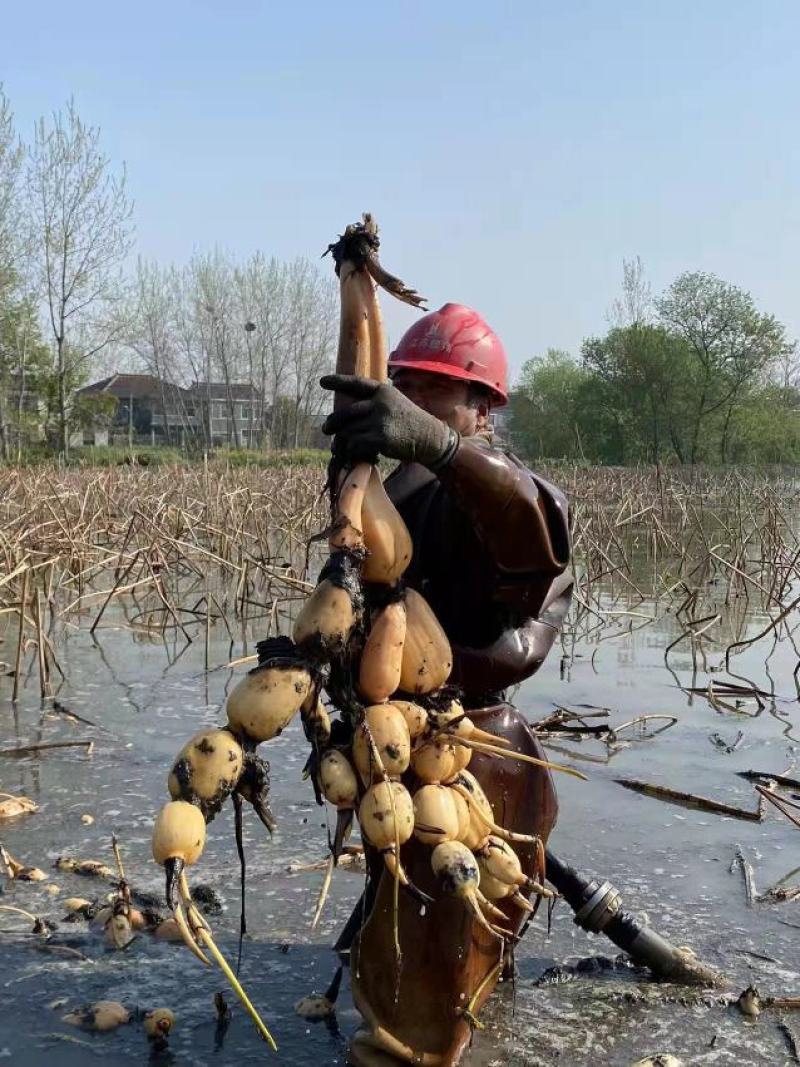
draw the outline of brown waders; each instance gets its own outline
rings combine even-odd
[[[405,581],[428,599],[453,647],[454,665],[451,681],[460,688],[470,716],[480,728],[508,739],[515,750],[542,758],[542,750],[519,711],[503,701],[502,691],[530,677],[544,661],[568,608],[570,593],[568,507],[562,493],[484,438],[463,440],[448,466],[435,474],[416,464],[402,466],[386,480],[386,488],[412,534],[414,553]],[[459,899],[444,895],[431,870],[431,847],[413,839],[401,848],[402,863],[411,882],[434,900],[423,907],[407,890],[399,889],[397,920],[401,958],[395,948],[395,884],[379,854],[367,847],[370,876],[367,890],[336,946],[350,952],[350,975],[354,1001],[365,1022],[349,1046],[351,1062],[359,1067],[387,1067],[404,1062],[449,1067],[458,1063],[471,1037],[470,1023],[492,991],[503,968],[504,945],[475,921]],[[528,764],[474,753],[469,766],[491,801],[496,822],[509,829],[546,840],[556,821],[557,802],[549,771]],[[509,930],[520,931],[527,914],[510,902],[500,902]],[[527,874],[533,874],[533,847],[515,846]]]
[[[400,890],[398,921],[401,958],[398,964],[394,941],[394,883],[379,854],[369,856],[370,868],[379,878],[377,893],[350,950],[350,975],[354,1001],[366,1023],[351,1043],[350,1060],[359,1067],[377,1067],[404,1062],[450,1067],[458,1062],[470,1040],[470,1016],[477,1016],[500,976],[503,964],[503,945],[478,924],[458,899],[443,895],[431,871],[431,848],[412,839],[400,852],[410,881],[434,898],[434,904],[422,907],[408,892]],[[557,817],[557,801],[549,771],[511,760],[498,760],[476,753],[468,766],[488,795],[498,823],[520,833],[539,835],[545,843]],[[542,750],[521,715],[510,705],[502,704],[469,713],[479,728],[509,739],[517,751],[544,758]],[[518,933],[527,915],[512,903],[498,902],[508,919],[507,928]],[[533,874],[533,853],[530,846],[515,846],[526,874]]]

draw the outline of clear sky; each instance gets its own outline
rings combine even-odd
[[[385,264],[427,295],[433,307],[452,299],[478,307],[505,340],[513,368],[552,345],[576,352],[584,335],[604,331],[608,307],[620,286],[622,258],[640,255],[657,291],[682,270],[706,269],[750,290],[759,304],[800,336],[800,3],[796,0],[625,0],[387,3],[239,0],[141,0],[125,3],[4,2],[0,11],[0,73],[25,138],[37,116],[51,112],[73,94],[83,119],[102,128],[106,152],[126,164],[136,205],[138,252],[165,261],[185,261],[194,250],[218,244],[242,256],[257,248],[281,257],[316,256],[343,225],[371,209],[383,227]],[[393,338],[414,314],[385,299]]]

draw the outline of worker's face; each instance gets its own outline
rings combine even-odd
[[[470,388],[468,382],[438,374],[402,368],[392,374],[392,382],[405,396],[422,409],[446,423],[463,436],[472,436],[486,425],[489,413],[488,404],[482,401],[470,400]]]

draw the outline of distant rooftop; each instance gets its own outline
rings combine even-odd
[[[180,387],[152,375],[141,374],[117,373],[79,389],[78,395],[94,395],[102,393],[121,399],[151,397],[160,399],[164,394],[171,395],[182,394],[186,400],[198,398],[203,399],[209,397],[213,400],[227,400],[229,396],[236,401],[247,401],[261,398],[261,392],[248,383],[231,383],[227,385],[223,382],[193,382],[189,388]]]
[[[227,400],[229,396],[234,400],[249,400],[261,398],[261,392],[249,383],[232,383],[228,384],[213,382],[209,383],[203,382],[193,382],[188,391],[200,397],[208,397],[219,400]]]
[[[179,387],[151,375],[137,374],[115,374],[84,387],[78,391],[78,395],[93,395],[101,393],[123,399],[131,397],[161,397],[163,393],[187,392]]]

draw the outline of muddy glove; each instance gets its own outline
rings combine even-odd
[[[382,383],[356,376],[334,374],[324,376],[319,383],[323,388],[336,391],[352,398],[354,403],[329,415],[322,427],[324,434],[336,436],[333,452],[347,463],[374,462],[379,454],[403,462],[417,462],[437,471],[452,458],[460,439],[458,433],[437,418],[416,405],[388,382]]]

